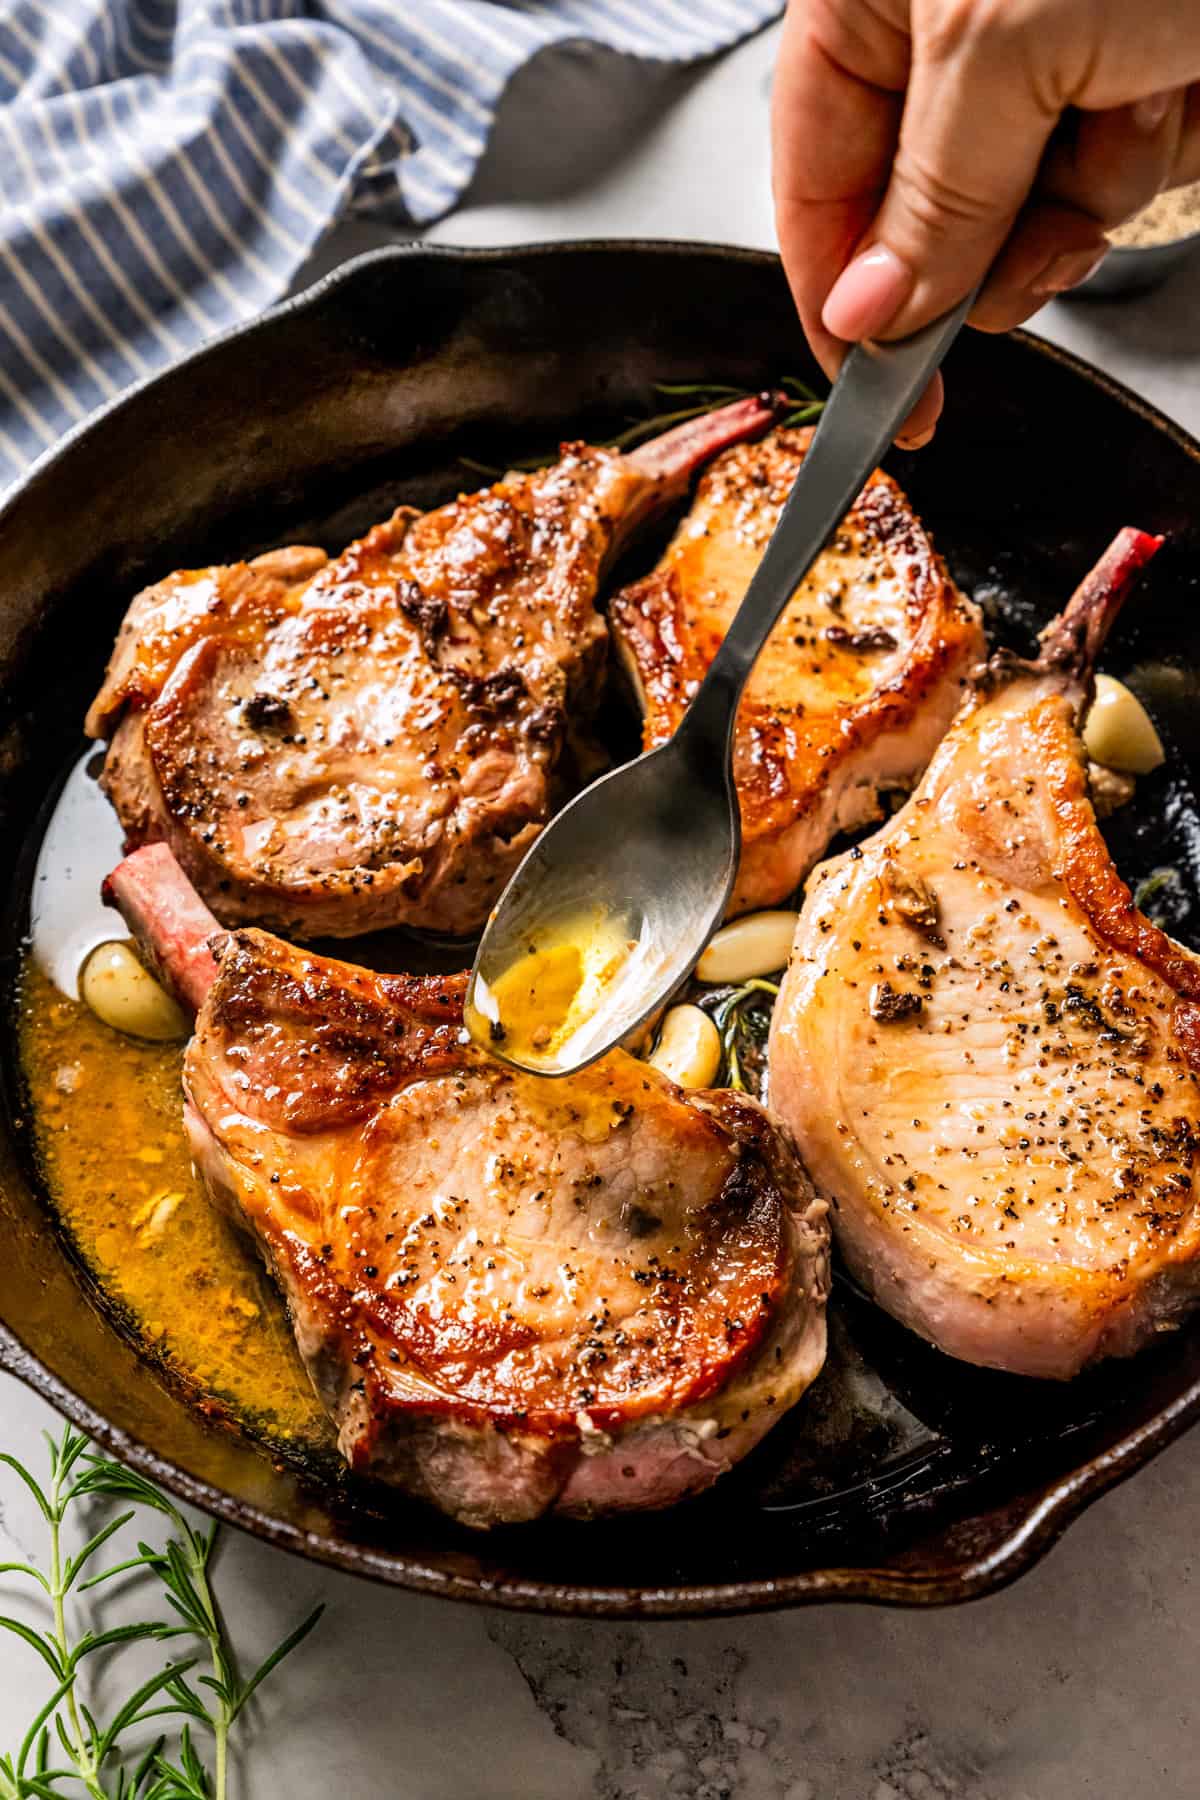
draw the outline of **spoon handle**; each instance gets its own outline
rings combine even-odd
[[[715,739],[730,743],[740,694],[763,646],[791,596],[833,534],[956,337],[974,301],[974,293],[952,311],[903,341],[884,344],[863,343],[850,351],[837,378],[772,537],[720,647],[690,707],[682,728],[711,745]]]

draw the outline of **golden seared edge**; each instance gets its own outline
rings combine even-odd
[[[139,850],[110,878],[109,889],[147,952],[201,1008],[185,1064],[186,1117],[194,1158],[208,1189],[253,1232],[287,1299],[298,1345],[352,1467],[416,1492],[473,1526],[516,1521],[550,1510],[584,1513],[663,1505],[710,1484],[757,1441],[809,1385],[824,1361],[829,1227],[788,1136],[754,1101],[726,1091],[683,1091],[658,1071],[618,1052],[568,1081],[518,1076],[474,1049],[462,1029],[464,978],[392,977],[300,951],[255,928],[221,934],[162,845]]]
[[[1159,540],[1124,532],[1044,639],[1037,663],[994,657],[905,808],[867,843],[819,869],[811,880],[772,1028],[770,1063],[772,1102],[793,1130],[819,1191],[831,1199],[836,1236],[852,1272],[889,1311],[953,1356],[1024,1374],[1066,1378],[1100,1357],[1131,1352],[1178,1320],[1200,1291],[1200,1221],[1194,1168],[1200,1137],[1200,963],[1137,912],[1096,825],[1078,731],[1096,653],[1125,592]]]
[[[880,794],[912,786],[955,713],[970,672],[985,653],[978,611],[956,588],[900,487],[885,473],[876,471],[825,553],[796,592],[753,671],[739,715],[735,745],[735,771],[742,814],[743,853],[730,913],[777,904],[794,891],[835,834],[881,816]],[[711,661],[771,536],[813,434],[809,430],[777,429],[759,443],[738,446],[722,455],[703,476],[692,507],[653,574],[615,597],[609,619],[618,648],[642,701],[647,748],[670,737]]]
[[[132,846],[164,840],[223,923],[257,922],[312,939],[403,925],[459,936],[474,933],[540,828],[597,760],[590,733],[607,661],[607,629],[595,606],[598,586],[616,549],[643,520],[681,496],[704,458],[770,422],[776,402],[769,396],[735,403],[654,440],[630,455],[570,444],[549,468],[513,476],[423,516],[403,507],[336,558],[299,546],[239,564],[178,572],[133,600],[102,690],[88,716],[88,731],[110,740],[103,782]]]

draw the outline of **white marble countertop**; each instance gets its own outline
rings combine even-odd
[[[1052,1554],[1014,1589],[963,1609],[922,1614],[836,1607],[736,1621],[627,1627],[514,1617],[409,1597],[315,1569],[230,1533],[220,1558],[234,1633],[249,1652],[269,1644],[318,1599],[327,1616],[250,1721],[234,1791],[253,1800],[507,1800],[931,1800],[1078,1800],[1144,1792],[1169,1800],[1194,1794],[1194,1672],[1200,1652],[1200,1579],[1192,1568],[1190,1524],[1200,1524],[1200,1435],[1193,1434],[1091,1510]],[[688,75],[568,55],[524,73],[509,99],[494,148],[464,210],[429,234],[438,241],[478,244],[596,235],[652,235],[771,244],[766,154],[766,97],[773,33],[711,67]],[[1049,309],[1037,327],[1093,360],[1200,432],[1200,269],[1144,301]],[[11,1747],[46,1694],[42,1669],[20,1648],[0,1640],[0,1751]],[[0,1377],[0,1446],[35,1460],[50,1411],[15,1383]],[[34,1515],[0,1470],[0,1557],[41,1544]],[[313,271],[394,233],[356,225],[331,238]],[[0,1611],[18,1601],[0,1577]]]

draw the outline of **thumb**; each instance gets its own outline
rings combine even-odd
[[[852,342],[867,336],[902,337],[958,304],[985,276],[1008,236],[1036,180],[1041,159],[1059,114],[1039,98],[1030,72],[1028,48],[1006,23],[1002,7],[950,8],[956,21],[924,36],[914,34],[913,58],[897,149],[885,195],[860,250],[835,283],[824,305],[823,324],[835,336]]]

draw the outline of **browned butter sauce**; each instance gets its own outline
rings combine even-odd
[[[329,1446],[333,1436],[297,1356],[284,1309],[249,1240],[211,1203],[191,1169],[182,1121],[181,1044],[143,1044],[118,1034],[53,985],[31,957],[21,973],[19,1036],[39,1162],[57,1213],[86,1264],[152,1352],[192,1387],[283,1448],[302,1451]]]

